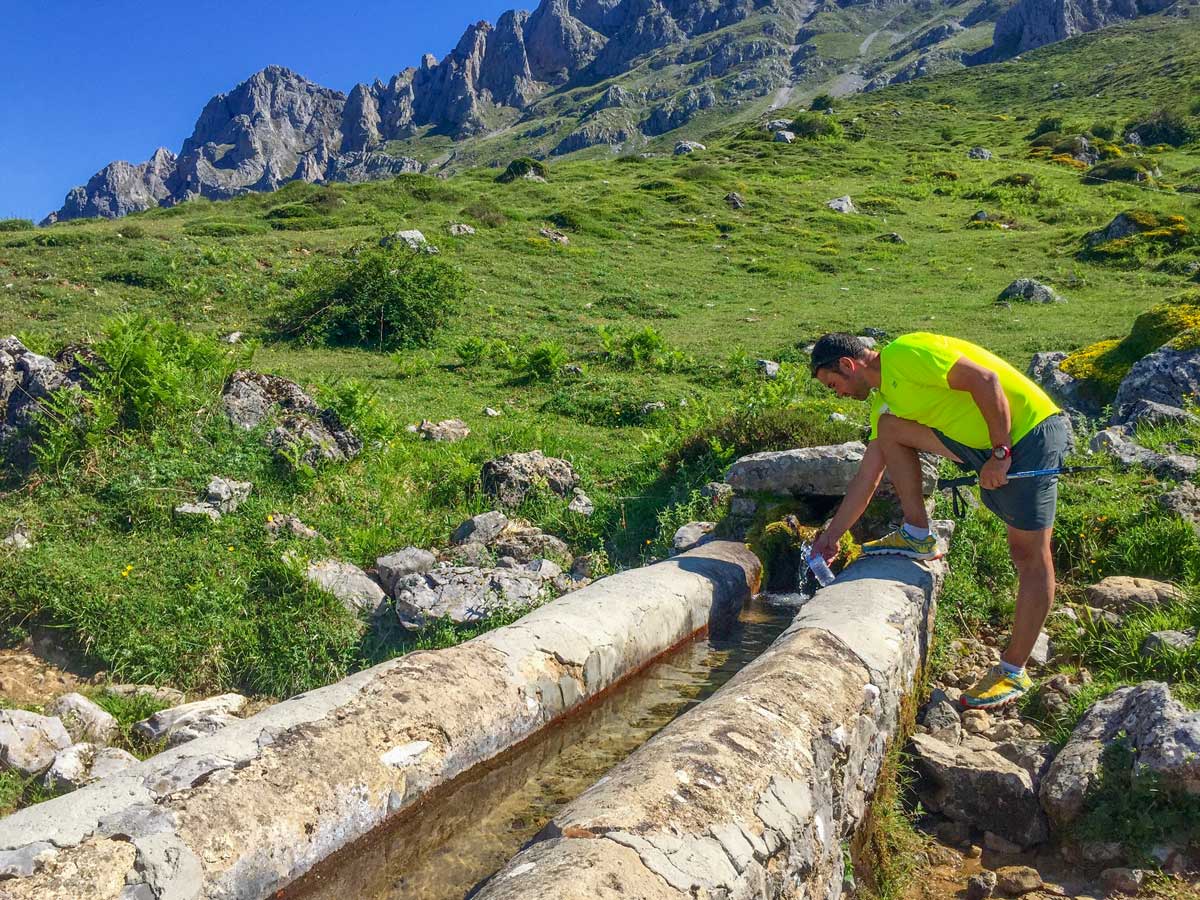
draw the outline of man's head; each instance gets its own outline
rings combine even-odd
[[[862,400],[866,399],[872,387],[866,377],[870,349],[860,338],[844,333],[831,333],[821,337],[814,346],[811,357],[811,375],[839,395]]]

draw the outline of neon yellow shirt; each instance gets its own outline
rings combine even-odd
[[[880,351],[882,384],[871,396],[871,439],[877,438],[879,416],[884,412],[925,425],[970,448],[985,449],[992,446],[986,421],[970,393],[949,388],[947,374],[958,360],[964,357],[981,366],[996,372],[1010,407],[1012,424],[1011,441],[1014,445],[1044,419],[1060,411],[1053,401],[1031,380],[1001,358],[978,346],[960,339],[929,333],[912,333],[899,337]]]

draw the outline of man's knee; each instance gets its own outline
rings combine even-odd
[[[1009,539],[1010,554],[1014,565],[1019,571],[1034,570],[1053,565],[1049,550],[1049,532],[1010,532]]]
[[[902,420],[890,413],[885,413],[879,416],[877,427],[877,435],[879,440],[889,443],[896,443],[899,436],[902,430]]]

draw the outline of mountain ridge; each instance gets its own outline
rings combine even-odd
[[[835,94],[872,89],[929,74],[1005,58],[1039,45],[1164,9],[1171,0],[1096,0],[1083,8],[1066,0],[1020,0],[1007,9],[991,0],[908,0],[858,3],[851,0],[543,0],[534,11],[508,10],[494,24],[480,20],[468,26],[454,48],[440,60],[430,54],[384,81],[356,84],[348,94],[319,85],[283,66],[269,65],[206,104],[178,154],[160,147],[146,163],[113,162],[67,194],[64,205],[41,224],[91,216],[112,217],[200,197],[223,199],[248,191],[272,191],[290,181],[360,181],[496,161],[516,155],[559,156],[598,148],[607,153],[641,148],[711,112],[732,116],[791,101],[796,92],[826,87]]]

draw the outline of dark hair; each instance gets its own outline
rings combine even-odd
[[[814,378],[820,369],[827,368],[836,370],[840,359],[846,357],[859,360],[870,348],[859,338],[846,333],[831,333],[823,336],[817,341],[812,350],[810,368],[811,374]]]

